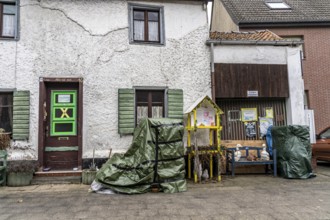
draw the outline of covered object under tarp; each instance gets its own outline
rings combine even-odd
[[[285,178],[298,178],[303,179],[312,177],[316,176],[312,173],[311,158],[311,150],[310,137],[308,126],[292,125],[287,126],[274,126],[271,131],[273,142],[273,148],[277,149],[278,168],[279,174]]]
[[[156,119],[144,119],[135,129],[132,143],[126,154],[114,154],[102,167],[97,173],[95,181],[103,186],[116,192],[129,194],[138,193],[144,193],[149,191],[152,187],[157,186],[162,192],[170,193],[186,191],[185,168],[183,139],[184,129],[182,120],[162,118]]]

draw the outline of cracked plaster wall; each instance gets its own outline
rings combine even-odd
[[[109,147],[113,148],[113,152],[124,152],[130,145],[133,136],[119,136],[118,131],[117,88],[131,88],[135,86],[167,86],[172,89],[179,88],[184,89],[184,109],[188,108],[196,99],[205,94],[210,95],[210,59],[209,48],[205,45],[208,35],[207,14],[200,3],[189,2],[179,3],[172,1],[168,3],[135,1],[135,3],[160,5],[164,7],[166,46],[136,45],[129,44],[128,33],[128,1],[98,0],[51,0],[47,1],[21,0],[20,13],[20,41],[0,41],[0,65],[1,73],[0,88],[15,88],[19,90],[30,90],[31,95],[30,137],[29,142],[16,142],[10,151],[10,159],[37,158],[38,144],[39,77],[83,77],[83,100],[84,122],[83,129],[83,158],[92,157],[92,148],[96,148],[95,157],[106,157],[109,153]]]

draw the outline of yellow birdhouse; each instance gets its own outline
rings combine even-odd
[[[187,141],[188,163],[188,178],[191,178],[191,162],[192,158],[198,154],[206,154],[210,156],[210,165],[209,163],[210,171],[210,178],[214,177],[213,176],[213,156],[217,154],[220,163],[220,155],[221,153],[220,148],[221,138],[221,133],[222,127],[220,123],[220,117],[223,112],[212,99],[207,96],[203,96],[196,101],[185,113],[187,117],[187,124],[186,128],[187,132]],[[192,132],[195,132],[199,129],[209,129],[209,146],[202,146],[204,147],[196,146],[192,147],[191,138]],[[197,172],[194,172],[194,181],[197,182]],[[221,179],[220,172],[218,172],[218,181],[222,180]]]

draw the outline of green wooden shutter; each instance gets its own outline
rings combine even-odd
[[[183,90],[179,89],[169,89],[167,93],[168,97],[168,118],[181,119],[183,119]]]
[[[13,103],[13,139],[16,140],[25,140],[29,138],[29,125],[30,105],[30,92],[28,91],[16,91],[14,92]]]
[[[118,92],[118,130],[119,134],[131,134],[134,132],[135,124],[135,94],[134,89],[119,89]]]

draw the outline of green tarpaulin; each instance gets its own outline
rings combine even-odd
[[[101,184],[105,187],[117,192],[130,194],[137,193],[144,193],[149,191],[152,187],[157,186],[162,191],[168,193],[181,192],[186,191],[185,168],[183,139],[184,128],[181,120],[163,118],[158,119],[144,119],[135,129],[132,143],[126,154],[114,154],[102,167],[97,173],[95,181]]]
[[[312,177],[316,176],[312,173],[311,158],[311,148],[309,130],[307,126],[292,125],[288,126],[274,126],[271,132],[273,140],[273,148],[277,149],[278,168],[279,174],[285,178],[298,178],[303,179]]]

